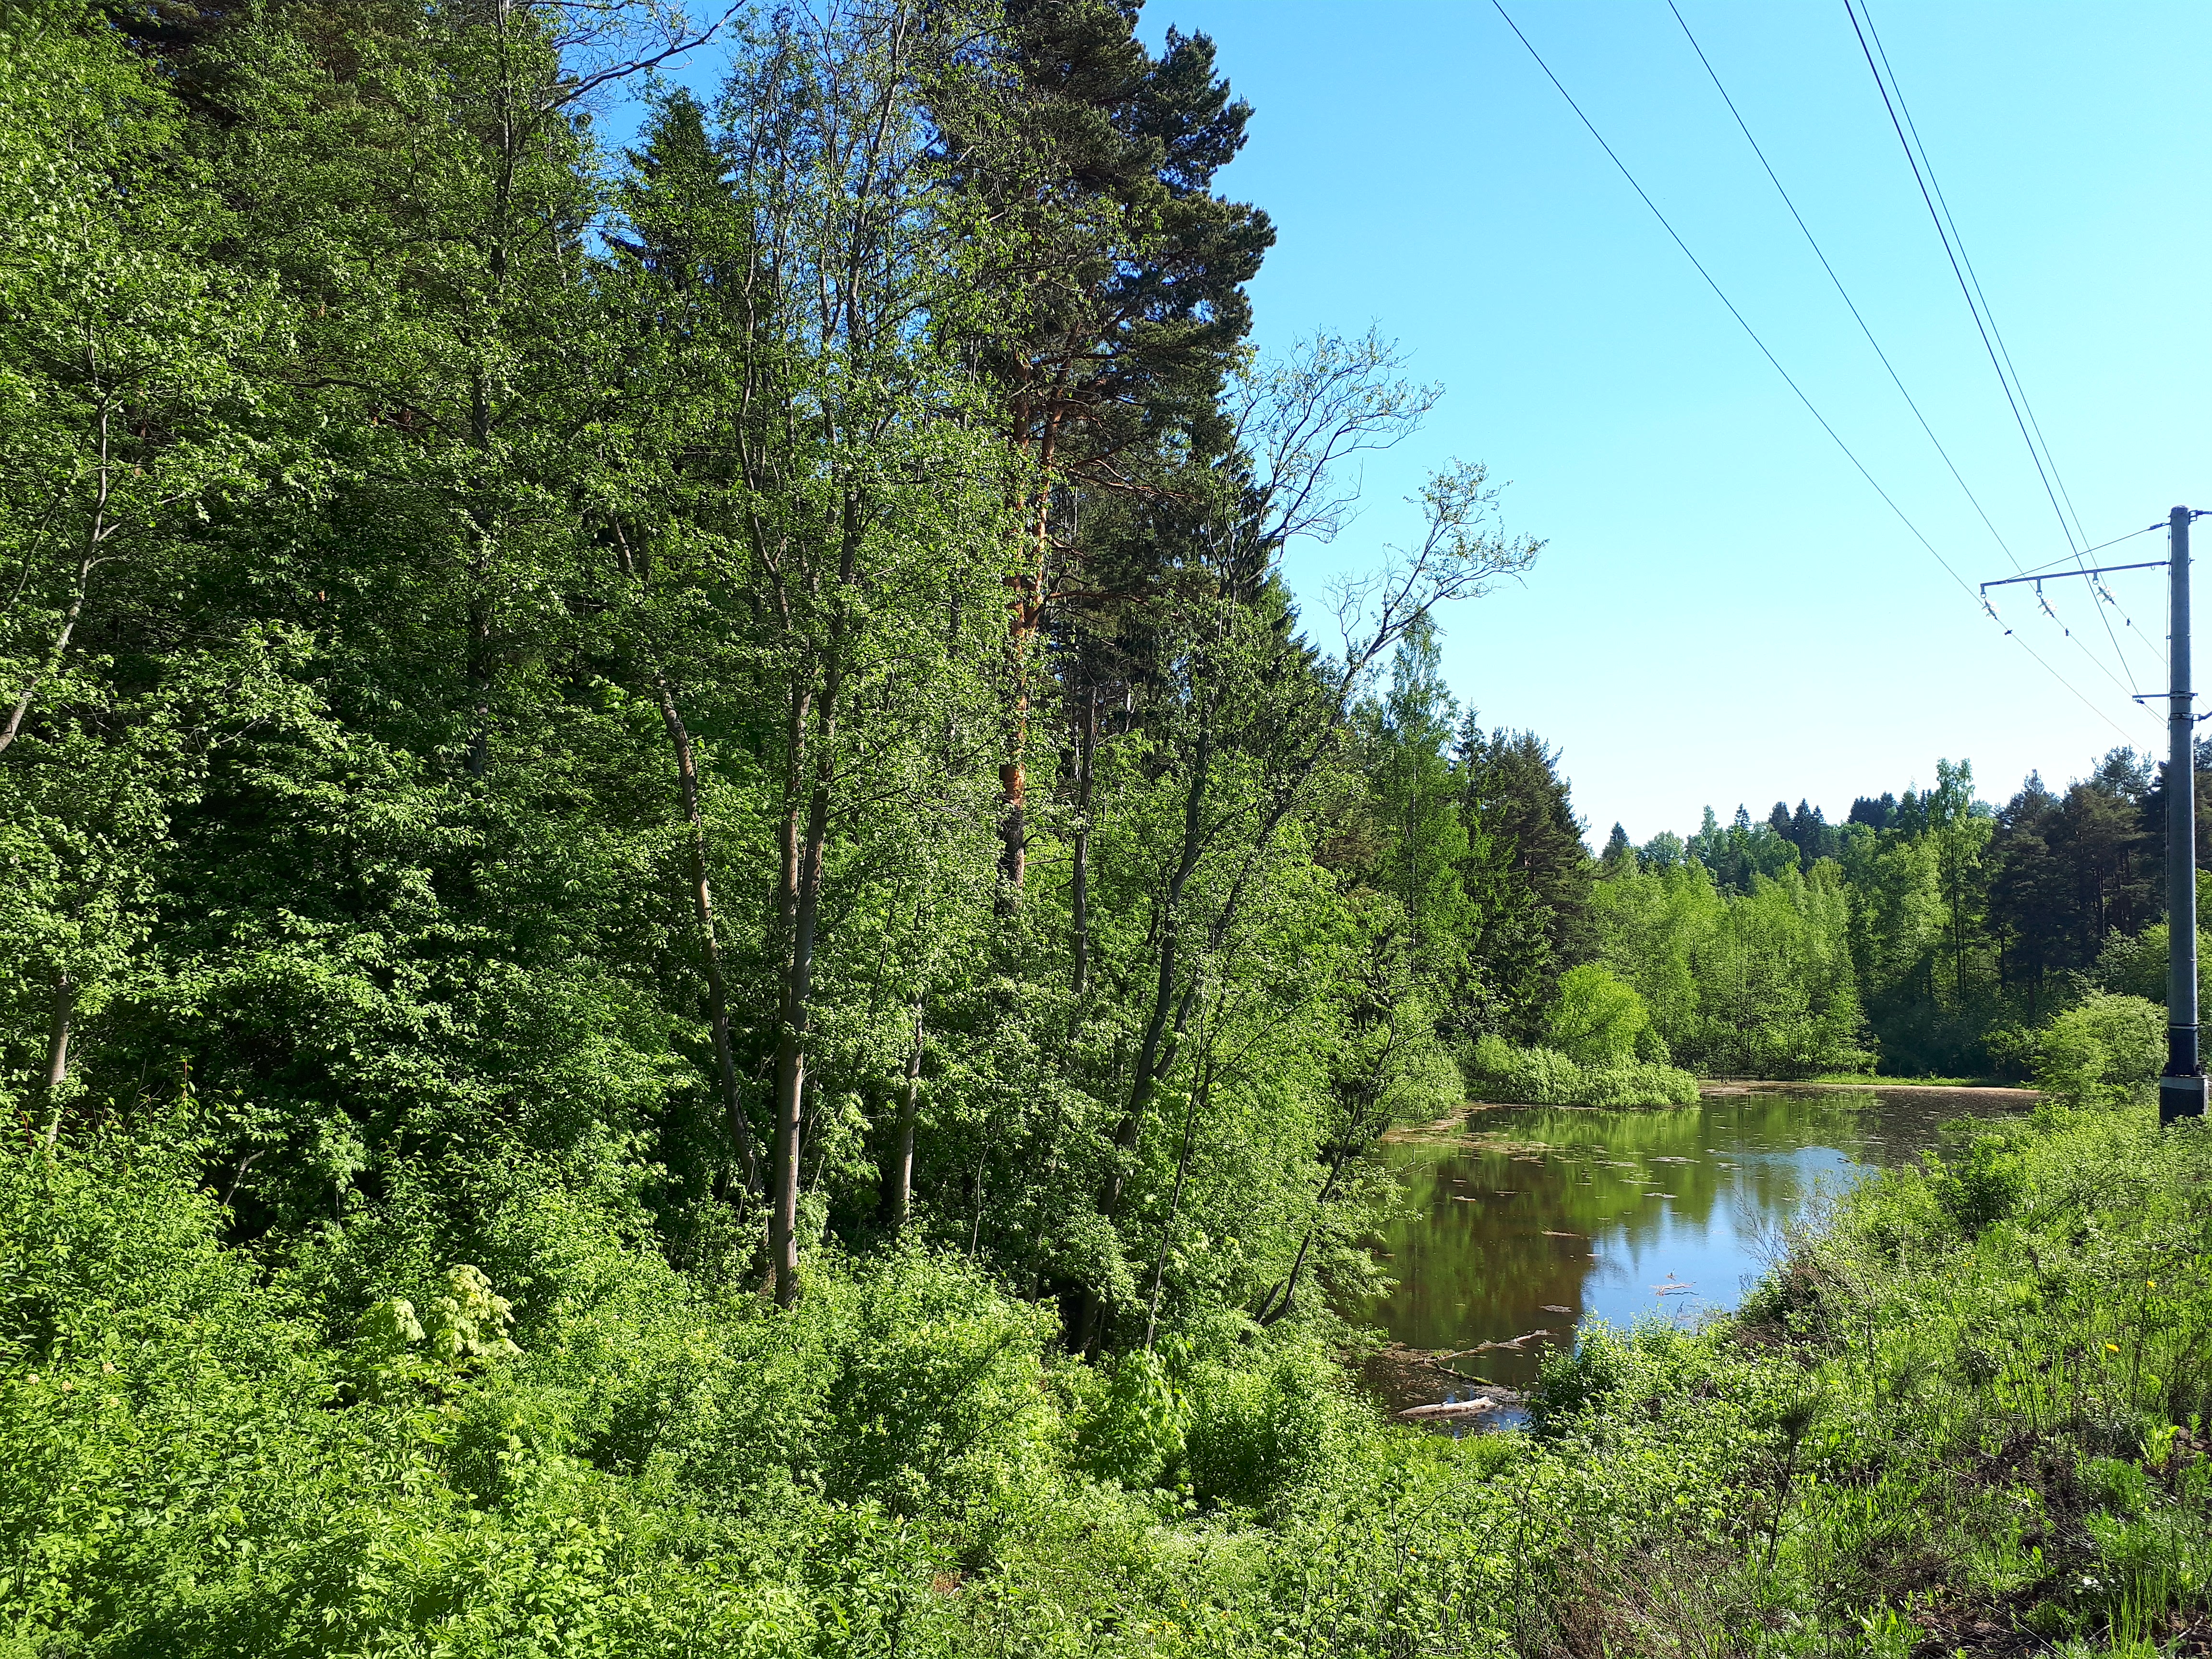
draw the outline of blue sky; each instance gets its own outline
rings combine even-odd
[[[1808,798],[1839,819],[1855,795],[1932,781],[1937,757],[1971,759],[1982,795],[2002,802],[2032,767],[2060,781],[2122,741],[2163,750],[2162,721],[2126,697],[2162,684],[2163,573],[2130,573],[2112,588],[2147,641],[2122,629],[2123,665],[2078,581],[2051,599],[2103,666],[2017,588],[1996,596],[2005,621],[2075,688],[2063,687],[1979,611],[1846,461],[1684,258],[1490,6],[1468,0],[1150,0],[1143,28],[1156,45],[1169,25],[1211,34],[1236,92],[1256,106],[1247,147],[1220,185],[1268,210],[1280,235],[1254,289],[1261,349],[1282,351],[1316,329],[1383,331],[1449,394],[1422,434],[1365,467],[1365,509],[1335,544],[1296,553],[1288,574],[1306,597],[1417,527],[1401,497],[1452,456],[1481,459],[1504,481],[1510,524],[1549,543],[1526,582],[1445,615],[1444,665],[1456,695],[1490,723],[1531,728],[1558,745],[1595,842],[1619,818],[1636,839],[1694,827],[1700,810]],[[2151,524],[2176,502],[2212,502],[2202,373],[2212,325],[2200,291],[2209,238],[2201,83],[2212,54],[2212,7],[1880,3],[1874,19],[2081,524],[2096,542]],[[1888,380],[1751,153],[1663,0],[1507,1],[1516,22],[1789,371],[1908,515],[1970,584],[2014,571]],[[2068,552],[1840,4],[1676,3],[1886,350],[2021,564],[2034,568]],[[2162,534],[2104,556],[2160,558]]]

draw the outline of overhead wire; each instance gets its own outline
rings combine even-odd
[[[1936,450],[2009,562],[2019,570],[2021,564],[1936,434],[1867,323],[1757,141],[1674,1],[1667,0],[1669,9],[1741,132],[1861,331]]]
[[[1950,210],[1923,141],[1920,137],[1899,80],[1888,59],[1868,0],[1859,0],[1860,9],[1884,70],[1896,95],[1907,129],[1928,172],[1928,178],[1984,314],[1987,318],[2005,368],[2017,391],[2030,426],[2051,469],[2051,474],[2081,543],[2087,544],[2088,538],[2025,388],[2025,385],[2011,359],[2008,348],[1978,279],[1978,275]]]
[[[2004,632],[2062,686],[2124,738],[2129,735],[2099,707],[2002,621],[1882,487],[1786,369],[1675,229],[1528,40],[1499,0],[1491,0],[1495,9],[1617,169],[1740,326],[1863,479],[1964,593],[1975,599]]]
[[[2087,659],[2116,684],[2124,696],[2132,699],[2137,695],[2134,688],[2112,672],[2112,669],[2078,640],[2070,627],[2051,605],[2040,584],[2036,585],[2036,598],[2045,614],[2061,628],[2063,633],[2080,647]],[[2093,603],[2097,603],[2097,596],[2092,593]],[[2059,573],[2066,576],[2075,573]]]
[[[2083,546],[2069,555],[2072,563],[2086,576],[2085,556],[2136,535],[2165,527],[2163,521],[2096,545],[2088,545],[2088,538],[2063,477],[2019,373],[2011,358],[2009,349],[1978,279],[1978,275],[1951,212],[1925,145],[1918,133],[1899,82],[1887,56],[1868,0],[1858,0],[1859,13],[1864,17],[1867,35],[1872,38],[1875,53],[1896,95],[1898,111],[1903,114],[1905,131],[1911,134],[1911,146],[1906,149],[1909,159],[1914,147],[1918,149],[1920,164],[1926,167],[1928,185],[1933,190],[1936,206],[1940,208],[1939,236],[1948,228],[1947,251],[1955,245],[1959,261],[1963,264],[1972,290],[1970,310],[1978,304],[1980,316],[1987,319],[1990,334],[1995,337],[1997,356],[2002,359],[2001,386],[2008,374],[2020,398],[2015,415],[2025,410],[2027,428],[2033,432],[2034,442],[2029,445],[2032,459],[2037,445],[2041,446],[2043,461],[2048,463],[2050,471],[2045,490],[2055,482],[2058,498],[2066,510],[2059,516],[2063,532],[2067,532],[2067,519],[2070,515],[2073,532],[2066,535],[2070,550],[2077,537]],[[2161,677],[2167,671],[2168,659],[2165,643],[2145,634],[2098,579],[2087,578],[2106,604],[2119,611],[2123,625],[2140,641],[2157,665]],[[2099,613],[2121,665],[2132,678],[2132,668],[2109,622]],[[2141,695],[2130,692],[2131,701],[2142,702]],[[1881,75],[1876,75],[1877,85],[1881,84]]]
[[[1667,0],[1669,9],[1751,149],[1852,317],[1929,441],[1998,545],[2017,572],[2022,569],[2021,562],[1961,473],[1914,398],[1846,289],[1841,279],[1771,163],[1718,74],[1674,0]],[[2045,612],[2100,672],[2114,680],[2124,695],[2134,697],[2133,685],[2122,681],[2087,644],[2074,635],[2071,629],[2043,598],[2039,588],[2039,598]],[[2112,642],[2124,673],[2130,672],[2130,665],[2117,641],[2113,638]],[[2112,633],[2109,620],[2104,618],[2100,610],[2100,616],[2110,639]],[[2075,539],[2070,533],[2067,538],[2070,555],[2075,545]],[[2002,349],[2002,337],[1999,334],[1999,349]],[[2086,544],[2087,538],[2084,535],[2080,539]],[[1948,218],[1948,210],[1947,203],[1944,210]],[[1873,27],[1869,15],[1869,28]]]
[[[1867,38],[1875,27],[1864,0],[1844,0],[1847,15],[1914,178],[2019,430],[2070,552],[2086,574],[2079,547],[2087,538],[2075,533],[2079,522],[2069,525],[2069,498],[2062,508],[2063,483],[2054,487],[2055,460],[2046,468],[2047,446],[2039,450],[2039,422],[2032,437],[2029,416],[2022,414],[2027,393],[2009,368],[2009,351],[2002,353],[1991,337],[1998,331],[1993,313],[1988,311],[1977,279],[1971,281],[1962,265],[1969,264],[1963,242],[1948,215],[1948,204],[1939,210],[1936,198],[1941,192],[1923,146],[1916,151],[1917,126],[1908,140],[1909,111],[1893,73],[1885,80],[1887,60],[1884,51],[1880,69]],[[2125,653],[2100,610],[2100,615],[2123,672],[2130,672]]]

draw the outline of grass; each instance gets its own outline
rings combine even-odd
[[[1537,1416],[1547,1435],[1596,1437],[1668,1404],[1649,1391],[1655,1356],[1676,1352],[1676,1385],[1749,1402],[1730,1486],[1743,1508],[1731,1525],[1659,1528],[1559,1592],[1552,1607],[1552,1651],[1727,1654],[2154,1652],[2185,1631],[2212,1638],[2212,1477],[2205,1419],[2212,1407],[2212,1138],[2200,1123],[2161,1134],[2141,1104],[2123,1112],[2069,1115],[2045,1108],[2033,1122],[1960,1127],[1948,1158],[1889,1175],[1848,1196],[1821,1229],[1802,1233],[1736,1320],[1692,1340],[1658,1331],[1599,1337],[1546,1373]]]

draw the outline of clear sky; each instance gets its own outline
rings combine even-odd
[[[1857,475],[1714,297],[1488,3],[1374,0],[1151,0],[1146,31],[1203,30],[1255,117],[1224,188],[1267,208],[1280,235],[1254,291],[1263,349],[1316,329],[1382,328],[1449,395],[1422,436],[1366,470],[1369,509],[1344,538],[1293,563],[1302,592],[1413,526],[1398,498],[1452,454],[1485,459],[1507,490],[1511,524],[1549,541],[1528,583],[1449,614],[1444,652],[1450,684],[1487,721],[1532,728],[1559,745],[1595,841],[1619,818],[1634,837],[1807,795],[1838,819],[1855,795],[1932,781],[1936,757],[1971,758],[1982,794],[2002,802],[2032,767],[2060,781],[2123,740],[2163,750],[2163,730],[2017,588],[1996,596],[2004,619],[2096,708],[2087,708],[1984,617]],[[2093,540],[2148,526],[2176,502],[2212,502],[2207,439],[2203,72],[2212,61],[2212,8],[1877,3],[1874,19],[2064,483]],[[1791,374],[1920,529],[1971,583],[2014,569],[1913,420],[1740,134],[1664,0],[1507,4],[1530,40]],[[1914,398],[2023,566],[2068,552],[1840,4],[1676,3]],[[2145,570],[2111,584],[2142,632],[2124,673],[2078,580],[2051,602],[2133,690],[2163,684],[2164,573]],[[2162,532],[2104,556],[2160,558]]]
[[[1857,475],[1670,240],[1489,4],[1465,0],[1149,0],[1143,30],[1156,45],[1170,25],[1212,35],[1233,88],[1256,107],[1247,147],[1220,185],[1271,214],[1280,237],[1254,289],[1261,349],[1281,351],[1313,330],[1382,331],[1449,394],[1420,436],[1367,465],[1363,516],[1334,545],[1299,551],[1289,575],[1304,596],[1417,527],[1401,497],[1451,456],[1481,459],[1504,481],[1510,526],[1549,543],[1527,581],[1446,615],[1444,665],[1455,693],[1488,723],[1531,728],[1559,746],[1594,843],[1619,819],[1635,839],[1803,796],[1840,819],[1855,795],[1932,782],[1937,757],[1971,759],[1981,794],[2001,803],[2032,768],[2060,783],[2123,741],[2163,753],[2163,720],[2126,696],[2163,686],[2164,573],[2115,577],[2121,664],[2080,580],[2050,590],[2077,644],[2019,587],[1997,594],[2008,640]],[[1790,374],[1907,514],[1970,585],[2068,552],[1840,3],[1675,3],[1931,425],[2011,549],[2009,558],[1942,465],[1801,236],[1663,0],[1506,1],[1530,40]],[[2212,8],[2192,4],[1879,3],[1874,20],[2079,519],[2094,542],[2149,526],[2175,503],[2212,502],[2205,416],[2205,70],[2212,66]],[[2100,556],[2161,558],[2162,532]]]

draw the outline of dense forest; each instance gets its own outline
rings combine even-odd
[[[2088,996],[2106,993],[2165,1000],[2165,767],[2119,748],[2058,794],[2033,775],[2001,810],[1976,798],[1971,765],[1938,760],[1935,787],[1857,798],[1837,825],[1808,804],[1777,802],[1763,823],[1740,806],[1726,828],[1708,807],[1698,830],[1686,838],[1665,831],[1638,848],[1618,824],[1601,853],[1594,904],[1600,960],[1641,995],[1657,1033],[1701,1073],[1790,1078],[1874,1066],[1890,1075],[2029,1076],[2039,1028]],[[2199,870],[2211,865],[2212,751],[2198,753]]]
[[[1139,41],[1136,0],[827,0],[699,27],[656,0],[41,1],[0,9],[0,1092],[19,1131],[0,1178],[0,1654],[526,1654],[1502,1650],[1546,1628],[1593,1518],[1753,1478],[1774,1433],[1767,1382],[1719,1389],[1758,1422],[1695,1473],[1388,1431],[1346,1382],[1332,1306],[1375,1281],[1376,1139],[1493,1085],[1625,1100],[1695,1097],[1689,1073],[2022,1069],[2049,1020],[2105,990],[2155,993],[2158,777],[2124,753],[2081,783],[1984,808],[1963,766],[1831,827],[1808,810],[1589,853],[1555,750],[1460,708],[1440,674],[1438,630],[1500,580],[1544,573],[1478,462],[1431,477],[1407,546],[1358,544],[1358,458],[1413,433],[1439,396],[1383,338],[1324,334],[1274,361],[1254,351],[1246,289],[1273,238],[1266,214],[1214,191],[1249,118],[1200,34]],[[1279,574],[1287,547],[1337,540],[1350,577],[1303,611]],[[702,100],[662,72],[708,57],[728,75]],[[601,125],[641,104],[640,136],[611,147]]]

